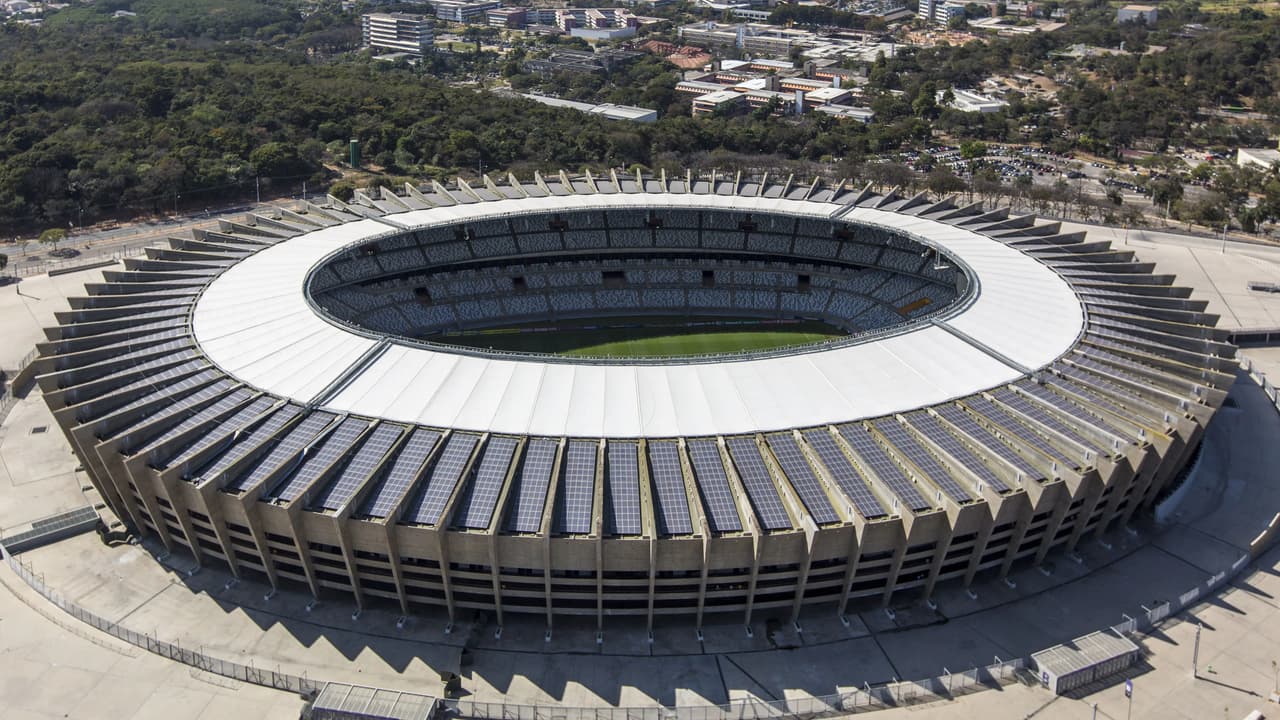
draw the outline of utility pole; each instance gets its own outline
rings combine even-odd
[[[305,180],[302,183],[302,195],[305,203],[307,199],[307,184]]]
[[[1221,254],[1225,254],[1225,250],[1227,238],[1228,225],[1224,224],[1224,227],[1222,233],[1222,237]]]
[[[255,184],[256,202],[261,204],[260,185],[260,177],[255,175]]]
[[[1200,643],[1200,638],[1202,627],[1202,623],[1198,622],[1196,632],[1193,650],[1193,678],[1198,678],[1198,658]],[[1273,660],[1273,666],[1276,664]]]

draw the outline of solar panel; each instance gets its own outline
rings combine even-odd
[[[70,405],[79,402],[81,397],[93,397],[87,393],[93,390],[108,392],[129,384],[129,380],[135,376],[143,378],[142,383],[154,375],[150,371],[186,364],[193,360],[199,360],[193,350],[185,350],[153,359],[137,364],[130,365],[124,369],[113,372],[81,382],[72,383],[74,387],[66,396]],[[199,367],[202,363],[195,363],[192,367]]]
[[[351,451],[360,436],[369,426],[369,421],[349,416],[335,430],[322,440],[318,447],[305,450],[300,466],[292,473],[278,482],[273,490],[263,496],[287,503],[292,501],[298,497],[329,468],[338,462]]]
[[[383,423],[367,436],[360,448],[351,458],[335,479],[328,484],[316,501],[312,503],[312,507],[327,510],[340,510],[355,493],[379,468],[383,458],[403,433],[404,428],[393,424]]]
[[[556,534],[589,534],[591,530],[597,455],[597,443],[585,441],[569,441],[566,451],[564,482],[559,495],[559,502],[554,526]]]
[[[214,459],[204,468],[187,476],[190,479],[199,482],[206,480],[218,479],[221,474],[262,445],[274,438],[279,431],[301,412],[301,408],[294,405],[286,405],[274,413],[269,418],[247,435],[238,436],[234,439],[230,448]]]
[[[982,484],[991,487],[996,493],[1004,493],[1013,489],[937,418],[924,412],[917,412],[907,416],[913,427],[953,457],[959,463],[978,477]],[[991,442],[997,442],[993,437]]]
[[[607,515],[607,532],[611,535],[640,535],[642,531],[638,460],[638,444],[634,442],[620,442],[610,441],[606,447],[607,472],[605,482],[605,487],[610,511]]]
[[[153,414],[140,417],[127,428],[113,433],[113,437],[124,438],[122,452],[127,455],[135,454],[138,447],[148,446],[154,438],[164,435],[169,429],[161,425],[182,413],[191,411],[218,398],[236,386],[232,381],[223,379],[210,384],[191,394],[177,397],[169,404],[162,407]]]
[[[822,486],[802,452],[794,437],[790,434],[766,435],[767,442],[779,464],[804,505],[817,524],[837,523],[841,521]]]
[[[275,404],[275,398],[261,396],[221,422],[216,428],[199,436],[196,440],[170,459],[165,461],[160,467],[173,467],[187,462],[202,452],[220,443],[228,441],[238,431]]]
[[[534,439],[527,442],[521,471],[512,507],[507,522],[507,531],[529,533],[539,531],[551,475],[559,442],[551,439]]]
[[[86,365],[81,365],[75,368],[76,371],[86,371],[95,367],[109,363],[114,364],[146,357],[171,354],[176,351],[190,348],[192,341],[190,334],[183,334],[176,339],[156,345],[148,346],[137,350],[117,355],[113,355],[97,362]],[[57,369],[64,369],[63,365],[59,364]]]
[[[941,490],[957,503],[964,504],[974,500],[969,492],[962,487],[941,463],[912,437],[896,419],[884,419],[873,424],[885,436],[897,451],[923,472],[926,478],[938,485]]]
[[[839,426],[839,432],[861,459],[865,467],[875,474],[897,497],[906,507],[916,512],[933,508],[932,504],[924,498],[914,484],[862,426],[854,424]]]
[[[111,415],[120,414],[174,397],[217,380],[221,375],[217,370],[209,369],[184,378],[168,386],[161,388],[153,388],[154,392],[142,394],[132,401],[111,411]],[[145,418],[137,422],[146,422]]]
[[[470,486],[469,491],[454,522],[457,527],[476,529],[488,529],[502,488],[506,479],[518,441],[514,438],[502,436],[494,436],[488,441],[478,467],[476,476]]]
[[[690,459],[694,468],[695,478],[707,515],[708,522],[713,532],[736,532],[742,530],[741,522],[727,478],[718,446],[714,440],[691,440],[686,443]]]
[[[240,405],[248,401],[255,393],[245,388],[239,388],[188,417],[176,425],[154,438],[144,446],[133,452],[140,453],[148,453],[158,448],[164,443],[177,438],[207,423],[220,416],[230,412]],[[183,411],[194,410],[198,403],[184,405],[180,402],[178,407]]]
[[[855,508],[864,518],[871,519],[886,516],[888,513],[840,448],[830,433],[822,429],[813,429],[803,433],[806,442],[817,454],[831,476],[853,503]]]
[[[148,391],[153,394],[164,384],[195,372],[208,365],[200,360],[193,360],[166,369],[162,372],[145,375],[142,379],[115,389],[104,395],[92,399],[76,410],[76,421],[82,424],[87,423],[141,400],[145,402],[146,394],[139,397],[139,392]],[[208,377],[212,378],[214,375],[211,371]]]
[[[1016,439],[1062,465],[1072,468],[1079,468],[1079,462],[1063,454],[1043,438],[1009,416],[999,411],[989,402],[981,398],[966,400],[965,406],[1009,437]]]
[[[337,418],[333,414],[320,412],[311,414],[291,429],[264,458],[260,459],[253,467],[228,484],[224,489],[229,492],[238,493],[255,487],[287,463],[291,461],[327,427]]]
[[[726,438],[726,444],[735,467],[758,518],[765,529],[770,530],[789,529],[793,526],[790,518],[783,506],[776,487],[756,445],[754,438],[744,437]]]
[[[424,464],[441,437],[441,433],[423,428],[417,428],[397,453],[389,471],[379,487],[367,498],[360,515],[376,518],[384,518],[389,516],[418,477]]]
[[[935,411],[953,427],[965,436],[994,455],[1004,460],[1026,476],[1033,478],[1042,478],[1044,474],[1011,449],[1002,441],[986,430],[961,409],[952,403],[934,407]]]
[[[440,516],[458,484],[480,436],[463,433],[453,433],[449,438],[439,457],[433,465],[426,485],[419,493],[417,499],[406,511],[401,520],[405,524],[435,525],[439,522]]]
[[[678,444],[673,441],[655,441],[647,444],[651,482],[653,486],[657,526],[658,533],[664,535],[685,535],[692,534],[693,530],[679,454]]]
[[[1094,449],[1097,444],[1085,438],[1073,429],[1052,415],[1042,407],[1036,405],[1004,386],[993,391],[992,394],[997,400],[1036,422],[1065,436],[1074,442],[1088,449]]]
[[[1123,437],[1112,431],[1103,419],[1090,413],[1063,397],[1034,382],[1025,382],[1017,384],[1018,389],[1053,407],[1060,412],[1070,416],[1079,421],[1082,426],[1087,428],[1106,437],[1112,443],[1129,444],[1128,438]]]
[[[1084,401],[1101,408],[1141,428],[1152,429],[1159,426],[1158,415],[1154,417],[1144,414],[1142,408],[1128,399],[1122,399],[1103,394],[1095,387],[1087,386],[1071,375],[1064,373],[1069,380],[1062,380],[1055,378],[1046,378],[1046,383],[1064,393],[1077,396]]]

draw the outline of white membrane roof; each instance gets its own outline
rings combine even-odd
[[[618,437],[668,437],[772,431],[881,416],[941,402],[1004,384],[1052,362],[1073,347],[1083,329],[1084,312],[1070,286],[1048,267],[997,240],[940,222],[881,210],[855,208],[840,220],[897,229],[963,260],[976,276],[977,295],[967,307],[942,321],[956,332],[932,323],[864,343],[787,355],[716,362],[624,364],[554,362],[456,353],[408,344],[396,344],[359,370],[323,406],[336,411],[455,429],[555,436]],[[193,316],[194,337],[212,362],[249,385],[305,403],[315,400],[378,343],[319,317],[306,300],[303,283],[309,271],[335,250],[379,236],[402,232],[382,221],[362,220],[314,231],[273,245],[236,264],[211,283],[196,304]],[[617,207],[680,207],[828,216],[846,206],[821,202],[712,195],[638,193],[501,200],[400,213],[385,219],[410,228],[467,221],[495,215]]]

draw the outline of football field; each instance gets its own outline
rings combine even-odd
[[[574,357],[657,357],[698,355],[767,350],[843,337],[848,333],[824,323],[811,321],[796,322],[756,321],[738,319],[722,320],[703,318],[684,320],[661,318],[621,318],[604,321],[598,319],[549,327],[543,325],[514,327],[440,336],[431,339],[452,344],[496,350],[543,353]]]

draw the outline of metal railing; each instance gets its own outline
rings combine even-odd
[[[791,720],[806,720],[871,711],[948,699],[980,690],[1010,684],[1026,665],[1022,658],[1002,662],[998,657],[993,665],[914,681],[901,681],[830,695],[788,698],[780,700],[753,699],[697,706],[575,707],[492,703],[453,699],[441,700],[441,713],[447,717],[474,720],[756,720],[760,718],[785,718]]]
[[[244,682],[285,691],[300,693],[319,690],[324,682],[275,670],[247,665],[211,656],[196,648],[182,647],[180,643],[165,641],[149,634],[132,630],[100,616],[79,606],[45,584],[41,575],[12,555],[0,544],[0,554],[15,574],[40,595],[75,619],[137,647],[197,669]]]
[[[38,349],[33,349],[19,362],[19,367],[14,370],[14,378],[5,388],[0,397],[0,423],[4,422],[12,408],[21,400],[15,394],[16,379],[33,363],[38,356]]]
[[[1250,555],[1254,558],[1258,557],[1274,542],[1280,537],[1280,513],[1276,513],[1268,524],[1250,543]],[[1249,359],[1241,357],[1240,360],[1241,366],[1259,385],[1276,410],[1280,413],[1280,391],[1269,381],[1264,373],[1257,369]]]

